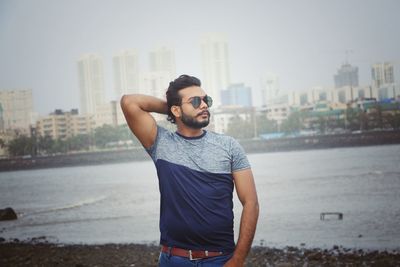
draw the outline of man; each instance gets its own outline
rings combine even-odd
[[[204,130],[210,120],[210,114],[208,110],[212,104],[212,98],[204,93],[199,79],[186,75],[182,75],[170,83],[166,96],[167,101],[144,95],[124,95],[121,100],[121,106],[130,129],[142,144],[153,160],[157,170],[161,197],[160,226],[162,251],[160,255],[159,266],[244,266],[244,262],[252,244],[259,212],[257,196],[251,168],[242,148],[233,138]],[[233,204],[232,197],[234,185],[243,207],[238,241],[235,247],[233,228]],[[168,120],[177,125],[177,132],[171,132],[157,125],[150,112],[168,114]]]

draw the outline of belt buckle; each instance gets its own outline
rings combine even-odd
[[[196,260],[203,259],[201,258],[193,258],[192,250],[187,251],[189,252],[189,258],[191,261]],[[206,249],[205,253],[205,256],[208,257],[208,251]]]

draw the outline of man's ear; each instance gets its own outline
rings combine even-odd
[[[173,115],[177,118],[180,118],[181,116],[181,110],[179,106],[175,106],[175,105],[171,107],[171,111]]]

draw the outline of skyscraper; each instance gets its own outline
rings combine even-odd
[[[251,88],[247,86],[246,87],[244,83],[240,83],[236,84],[231,84],[226,90],[222,90],[221,93],[221,104],[225,106],[234,106],[251,107],[252,105],[252,97]]]
[[[166,98],[165,94],[169,83],[172,79],[171,75],[169,72],[165,71],[151,71],[149,72],[143,72],[140,76],[140,93],[141,93],[164,99]]]
[[[3,123],[3,129],[15,129],[22,130],[24,133],[27,132],[31,124],[33,124],[33,106],[32,89],[22,89],[18,90],[0,90],[0,104],[2,109]]]
[[[105,100],[105,94],[104,75],[103,64],[102,60],[98,55],[92,54],[85,54],[80,57],[78,61],[78,70],[80,90],[80,96],[81,110],[83,114],[95,114],[97,106],[104,104]]]
[[[279,77],[276,75],[272,73],[267,73],[262,76],[261,81],[261,102],[262,106],[265,106],[273,102],[273,100],[277,98],[279,96],[280,90],[279,81]]]
[[[140,93],[153,96],[162,99],[166,99],[166,91],[169,83],[173,78],[170,72],[166,71],[150,71],[141,73],[140,78]],[[161,120],[165,120],[165,116],[160,114],[154,113],[153,116],[157,121]]]
[[[389,62],[385,62],[383,63],[379,63],[372,65],[371,71],[373,83],[374,84],[376,88],[380,88],[382,85],[393,84],[394,82],[394,71],[393,64]]]
[[[337,74],[334,75],[334,78],[335,88],[340,88],[345,86],[356,87],[359,85],[358,72],[358,67],[354,67],[349,64],[350,63],[345,63],[338,69]]]
[[[204,35],[201,39],[201,52],[203,75],[203,87],[208,94],[213,97],[215,106],[221,106],[221,91],[227,89],[230,83],[229,60],[228,48],[228,44],[226,38],[223,34],[212,33]]]
[[[176,78],[176,74],[175,55],[174,50],[164,46],[162,46],[150,52],[149,57],[149,61],[150,71],[146,72],[142,72],[140,76],[140,85],[141,93],[148,94],[160,98],[165,99],[165,95],[169,82]]]
[[[136,50],[124,50],[121,51],[113,57],[114,81],[115,90],[116,96],[118,101],[122,95],[126,94],[139,93],[139,59],[138,54]]]
[[[150,52],[149,57],[149,61],[150,71],[153,72],[161,72],[159,71],[171,73],[170,74],[171,78],[176,76],[176,71],[175,54],[174,50],[164,46],[162,46]]]

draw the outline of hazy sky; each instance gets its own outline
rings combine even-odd
[[[19,88],[32,88],[34,96],[34,108],[41,114],[46,114],[57,108],[66,109],[79,108],[79,93],[77,60],[83,53],[96,53],[103,57],[105,69],[107,95],[110,100],[113,94],[112,56],[121,49],[137,49],[140,55],[141,70],[148,70],[148,52],[160,45],[172,46],[175,50],[178,74],[187,73],[202,78],[199,39],[204,32],[222,32],[228,36],[232,82],[244,82],[255,90],[259,89],[260,75],[265,72],[277,73],[282,89],[301,90],[317,85],[333,87],[333,76],[345,59],[345,51],[350,49],[349,62],[359,68],[360,85],[371,84],[370,65],[377,62],[392,61],[395,65],[395,81],[400,80],[400,0],[295,0],[291,1],[235,0],[167,0],[120,1],[78,0],[0,0],[0,90]]]

